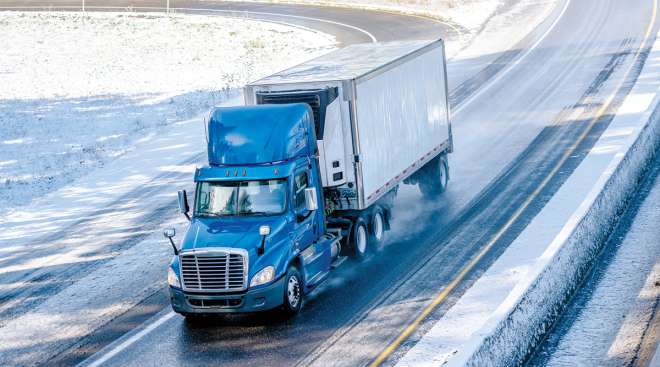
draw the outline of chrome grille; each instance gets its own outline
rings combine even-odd
[[[246,289],[247,261],[247,253],[239,253],[235,248],[227,251],[210,251],[206,250],[192,253],[185,253],[180,255],[180,262],[183,286],[184,290],[207,292],[220,292],[240,291]]]

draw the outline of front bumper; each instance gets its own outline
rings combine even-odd
[[[265,287],[241,293],[226,294],[218,293],[204,294],[183,292],[181,289],[170,287],[170,296],[172,307],[175,312],[183,314],[201,314],[246,313],[269,310],[281,306],[284,300],[284,277]]]

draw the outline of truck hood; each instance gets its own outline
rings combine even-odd
[[[259,233],[259,227],[263,225],[268,225],[272,228],[269,237],[278,237],[285,232],[288,221],[285,215],[280,216],[245,216],[214,218],[194,218],[190,226],[183,239],[181,246],[181,251],[211,247],[226,247],[246,249],[250,254],[254,253],[262,241],[262,237]]]

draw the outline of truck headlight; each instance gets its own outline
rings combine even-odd
[[[265,284],[273,280],[275,274],[275,270],[273,266],[267,266],[254,275],[250,283],[250,287],[256,286],[260,285]]]
[[[168,273],[167,280],[169,285],[173,287],[180,288],[181,288],[181,284],[179,279],[174,270],[170,267],[168,267]]]

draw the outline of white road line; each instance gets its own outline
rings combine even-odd
[[[459,114],[470,104],[496,83],[500,80],[516,66],[533,51],[537,48],[542,41],[550,34],[561,19],[567,10],[571,0],[566,0],[563,8],[551,25],[537,41],[513,62],[507,65],[505,69],[497,73],[495,77],[489,81],[486,85],[482,86],[477,92],[464,101],[453,111],[453,115],[455,116]]]
[[[100,366],[148,334],[175,316],[174,311],[168,311],[153,321],[138,332],[123,340],[119,339],[116,345],[112,344],[102,350],[88,359],[80,363],[79,366],[96,367]]]
[[[246,14],[251,14],[282,17],[297,19],[307,20],[336,25],[360,32],[370,38],[371,42],[377,42],[378,40],[373,34],[366,30],[356,26],[326,19],[311,17],[295,15],[266,12],[239,10],[216,9],[200,8],[170,8],[170,11],[194,11],[223,13]],[[128,9],[135,10],[161,10],[165,11],[167,9],[160,7],[130,7],[102,6],[86,6],[85,10],[96,9],[106,9],[110,10],[117,9],[124,10]],[[38,6],[27,6],[23,7],[0,7],[0,9],[48,9],[48,7]],[[78,9],[81,7],[75,6],[57,6],[52,9]],[[291,24],[290,25],[298,27],[297,25]]]

